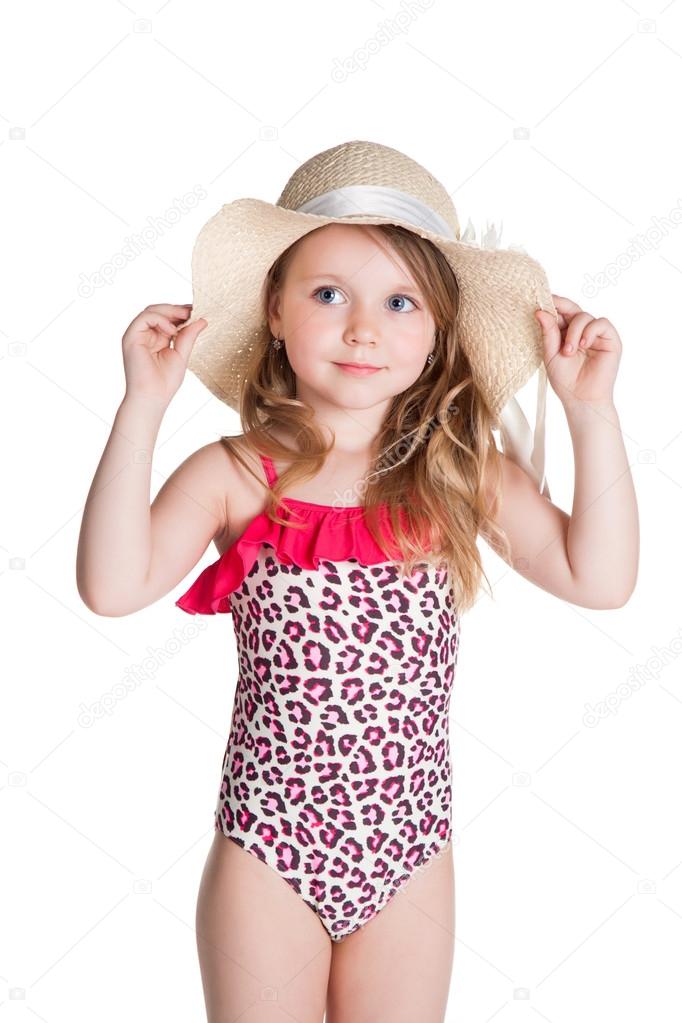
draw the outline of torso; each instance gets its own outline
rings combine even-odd
[[[381,910],[413,873],[447,849],[452,837],[452,769],[449,736],[449,708],[459,648],[460,622],[445,566],[419,566],[403,577],[396,563],[361,557],[362,531],[315,528],[332,511],[311,511],[312,532],[295,547],[261,522],[249,542],[248,566],[227,595],[236,637],[238,677],[215,815],[215,828],[279,873],[319,917],[333,941],[354,933]],[[232,491],[229,506],[241,508],[233,531],[265,500],[260,481],[273,466],[265,459],[247,485],[255,503],[247,509]],[[329,508],[332,496],[309,491],[285,497]],[[362,512],[346,511],[336,518],[362,522]]]
[[[332,452],[317,477],[284,497],[318,507],[308,510],[313,529],[293,532],[262,517],[269,487],[287,467],[261,458],[238,437],[236,445],[253,475],[222,447],[214,466],[230,513],[230,527],[214,538],[221,559],[203,570],[180,606],[199,614],[230,610],[236,637],[238,675],[215,815],[215,828],[281,875],[319,917],[333,941],[356,932],[392,899],[415,871],[446,851],[452,836],[452,768],[449,738],[449,708],[459,648],[460,621],[445,565],[423,564],[403,576],[399,564],[371,547],[362,511],[335,511],[363,504],[357,491],[339,501],[340,484],[364,478],[355,458]],[[248,541],[230,557],[229,548],[259,515]]]

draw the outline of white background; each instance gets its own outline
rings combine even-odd
[[[546,268],[552,291],[615,323],[624,345],[615,394],[640,506],[642,551],[637,591],[622,610],[592,611],[565,603],[526,582],[482,547],[496,600],[483,596],[465,619],[451,712],[456,876],[456,946],[447,1021],[679,1021],[682,926],[680,525],[682,505],[679,297],[682,265],[679,97],[682,80],[682,2],[530,2],[282,4],[110,3],[11,4],[3,12],[0,120],[2,306],[0,350],[4,488],[0,588],[3,599],[3,701],[0,729],[2,851],[0,1009],[3,1020],[205,1019],[194,931],[196,892],[208,848],[235,683],[234,642],[230,615],[192,619],[173,604],[216,553],[212,545],[192,575],[154,606],[122,620],[97,617],[84,606],[75,587],[75,553],[83,505],[124,389],[120,336],[147,303],[191,301],[191,247],[202,224],[225,203],[245,195],[275,201],[291,172],[314,152],[354,138],[396,146],[429,168],[453,195],[462,227],[503,221],[502,246],[520,244]],[[163,422],[153,462],[152,495],[189,452],[238,428],[238,418],[188,373]],[[572,510],[573,452],[561,405],[549,388],[546,472],[555,504]],[[122,267],[117,257],[147,229],[147,247]],[[179,202],[199,187],[208,195],[183,214]],[[520,396],[528,415],[533,407],[535,378]],[[606,717],[585,718],[587,706],[609,705]],[[115,688],[131,676],[138,680],[123,699]],[[107,703],[108,713],[93,720],[82,713]],[[610,284],[588,287],[601,272],[611,272]]]

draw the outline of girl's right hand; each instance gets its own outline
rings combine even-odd
[[[202,318],[187,326],[181,326],[191,315],[192,305],[155,304],[147,307],[133,319],[123,335],[122,342],[127,397],[141,396],[159,401],[162,405],[167,406],[181,385],[196,337],[208,322]],[[174,347],[170,348],[170,340],[175,334]]]

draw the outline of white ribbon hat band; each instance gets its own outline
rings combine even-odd
[[[391,217],[411,223],[451,240],[455,240],[455,236],[449,224],[435,211],[412,195],[386,186],[354,185],[337,188],[310,199],[297,208],[298,212],[335,217],[371,215]],[[543,495],[550,498],[549,490],[544,476],[545,466],[545,426],[547,379],[545,366],[542,362],[539,368],[535,426],[533,433],[517,399],[513,396],[500,412],[500,435],[504,454],[526,471]]]
[[[297,208],[298,212],[337,217],[372,215],[392,217],[406,221],[451,239],[455,238],[452,228],[440,215],[415,197],[401,191],[385,186],[355,185],[341,187],[312,198]]]
[[[533,479],[541,493],[549,499],[551,495],[545,477],[545,443],[547,376],[544,362],[538,368],[538,382],[535,427],[533,432],[516,398],[512,397],[500,412],[500,433],[503,452]]]

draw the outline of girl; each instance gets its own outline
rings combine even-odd
[[[304,1023],[377,1021],[443,1021],[453,960],[454,930],[449,709],[463,613],[474,604],[484,574],[476,542],[479,535],[525,578],[564,600],[591,608],[620,608],[634,591],[638,559],[638,513],[612,393],[622,346],[613,324],[550,292],[542,268],[523,252],[487,249],[461,238],[456,213],[445,188],[415,161],[391,148],[351,141],[316,155],[295,172],[275,206],[248,198],[227,205],[201,230],[193,255],[194,306],[150,305],[133,320],[122,339],[127,389],[85,507],[78,552],[78,590],[91,611],[106,615],[126,615],[163,597],[191,571],[213,539],[219,556],[175,603],[189,614],[233,614],[239,674],[216,811],[214,839],[202,877],[197,907],[197,942],[209,1023],[290,1019]],[[149,509],[150,457],[162,417],[188,367],[241,416],[242,433],[205,446],[188,458],[165,483]],[[548,378],[565,409],[575,452],[575,495],[570,516],[550,502],[543,469],[544,383]],[[532,437],[514,395],[537,367],[541,371],[535,431]]]

